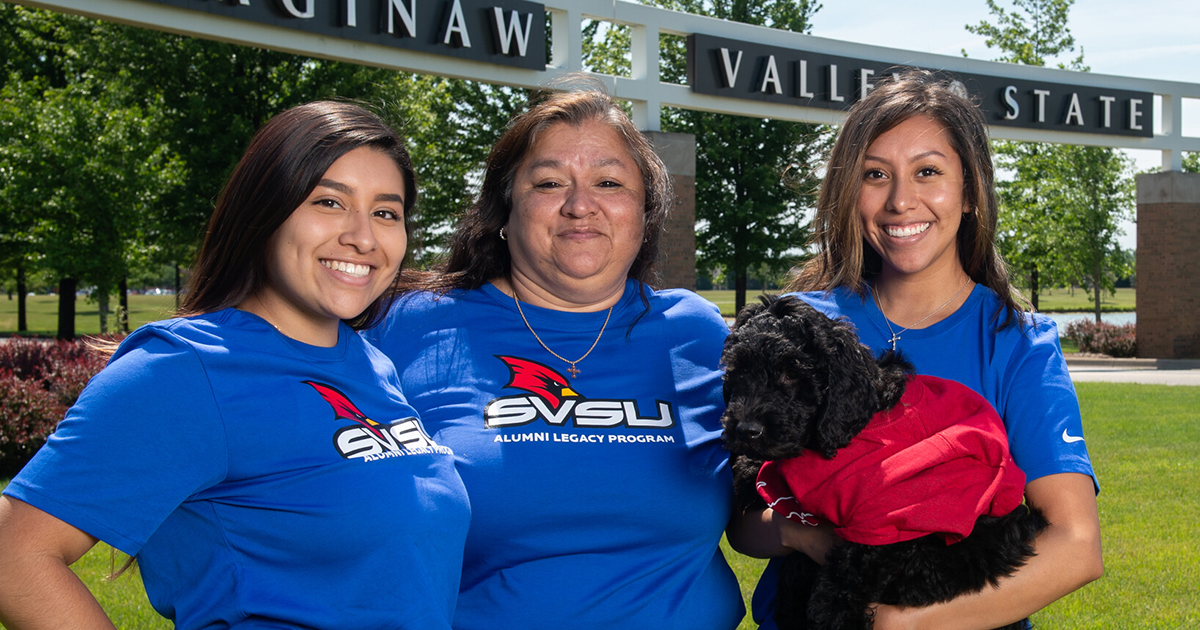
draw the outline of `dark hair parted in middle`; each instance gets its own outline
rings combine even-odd
[[[993,290],[1002,302],[1006,315],[1001,326],[1006,326],[1021,310],[1014,299],[1006,265],[995,248],[998,205],[994,187],[994,171],[985,119],[980,109],[956,88],[952,80],[924,70],[910,70],[880,82],[867,96],[852,106],[830,154],[819,196],[810,242],[818,247],[815,255],[788,284],[788,291],[823,291],[845,286],[861,294],[882,268],[882,258],[865,240],[857,205],[864,180],[864,154],[878,137],[912,117],[928,117],[945,128],[949,143],[963,163],[963,199],[970,211],[964,214],[957,235],[958,259],[970,279]]]
[[[275,116],[256,133],[219,196],[179,311],[180,316],[207,313],[238,305],[264,287],[268,278],[267,263],[270,239],[316,187],[322,176],[337,160],[354,149],[367,146],[393,159],[404,180],[404,209],[406,226],[417,195],[415,176],[411,160],[398,133],[370,111],[350,103],[323,101],[296,106]],[[360,316],[346,322],[356,329],[368,327],[385,312],[383,301],[390,291],[374,301]]]
[[[513,209],[512,192],[515,175],[543,132],[554,125],[564,124],[576,127],[595,121],[606,125],[616,132],[640,170],[645,191],[645,225],[642,245],[626,276],[648,284],[653,277],[661,230],[673,198],[667,170],[650,144],[615,101],[598,87],[578,91],[538,93],[533,96],[528,110],[512,119],[506,130],[493,147],[486,164],[484,179],[478,199],[461,218],[450,241],[450,253],[441,273],[421,281],[422,288],[434,290],[475,289],[494,279],[510,276],[511,260],[507,244],[499,236],[499,229],[506,225]]]

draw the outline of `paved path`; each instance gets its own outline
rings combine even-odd
[[[1200,361],[1180,360],[1126,359],[1072,357],[1068,355],[1067,362],[1072,379],[1076,382],[1123,382],[1145,384],[1180,385],[1200,386]]]

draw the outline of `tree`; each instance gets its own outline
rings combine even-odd
[[[1129,198],[1121,191],[1131,189],[1127,158],[1112,149],[998,141],[994,143],[999,170],[1012,172],[1013,178],[997,184],[1001,205],[998,240],[1001,252],[1012,266],[1027,271],[1032,305],[1037,309],[1040,286],[1087,280],[1097,287],[1113,289],[1112,282],[1105,279],[1117,270],[1127,270],[1132,258],[1120,250],[1115,238],[1119,235],[1118,221],[1129,216]],[[1044,66],[1047,59],[1075,51],[1075,42],[1066,23],[1073,0],[1014,0],[1015,9],[1007,12],[992,0],[986,1],[998,24],[983,22],[965,29],[986,38],[986,44],[1003,52],[998,61]],[[1058,62],[1060,68],[1087,72],[1082,52],[1068,63]],[[1096,293],[1097,319],[1100,298]],[[1082,202],[1080,194],[1092,195]]]
[[[410,78],[398,77],[389,87],[396,94],[404,94],[405,112],[395,118],[406,121],[404,128],[418,178],[419,195],[416,216],[409,243],[409,254],[416,266],[427,267],[436,263],[443,252],[454,223],[475,197],[490,148],[504,131],[508,121],[524,107],[528,98],[528,90],[444,78],[414,75]]]
[[[59,56],[53,43],[57,24],[49,14],[0,3],[0,28],[6,35],[0,42],[0,80],[2,84],[0,96],[0,191],[7,199],[22,200],[0,216],[0,263],[15,270],[16,290],[18,297],[18,332],[27,332],[26,295],[27,291],[26,280],[36,268],[34,245],[31,232],[38,210],[38,200],[45,189],[28,166],[37,162],[29,144],[11,141],[21,137],[22,121],[28,117],[27,103],[36,102],[40,91],[51,85],[60,86],[66,83],[55,63]]]
[[[101,332],[107,331],[108,295],[140,257],[146,241],[135,236],[146,223],[145,214],[166,190],[180,183],[178,163],[169,153],[159,133],[162,114],[155,97],[132,92],[120,73],[113,75],[98,71],[90,48],[113,27],[93,20],[15,7],[3,10],[2,20],[15,31],[13,40],[21,43],[19,54],[10,59],[3,92],[8,115],[3,129],[4,151],[0,152],[5,178],[1,183],[7,193],[28,203],[10,222],[7,243],[21,278],[27,261],[55,272],[59,280],[59,338],[74,338],[74,300],[80,282],[97,287]]]
[[[60,277],[60,336],[73,337],[73,298],[80,283],[97,287],[102,330],[107,327],[108,295],[116,288],[124,305],[127,277],[173,265],[178,289],[181,268],[190,262],[221,186],[255,130],[271,116],[291,106],[316,99],[352,99],[365,103],[407,135],[421,189],[413,242],[419,255],[423,245],[436,244],[472,195],[471,173],[480,169],[490,141],[467,137],[458,125],[477,131],[490,128],[497,135],[514,109],[512,91],[434,77],[419,76],[179,36],[55,13],[0,4],[0,23],[8,35],[0,45],[0,69],[5,72],[0,137],[0,189],[23,205],[0,219],[0,262],[16,269],[19,281],[29,266],[48,266]]]
[[[1038,309],[1038,297],[1042,286],[1058,286],[1066,282],[1069,275],[1061,263],[1059,244],[1067,238],[1062,233],[1064,207],[1057,205],[1050,200],[1046,183],[1061,156],[1054,146],[1045,144],[996,141],[993,145],[999,169],[1013,173],[1012,179],[997,181],[997,190],[1000,207],[997,238],[999,249],[1011,267],[1025,271],[1032,307]]]
[[[220,187],[256,129],[277,112],[301,103],[319,99],[352,100],[365,104],[404,134],[417,174],[419,192],[416,212],[411,222],[410,257],[425,266],[437,255],[455,218],[471,202],[475,184],[472,175],[480,171],[489,148],[510,117],[525,103],[525,91],[331,61],[143,30],[116,26],[127,30],[95,50],[105,73],[134,71],[141,92],[159,95],[168,114],[165,135],[187,166],[188,176],[184,186],[158,208],[154,222],[161,245],[157,262],[184,266],[191,258]]]
[[[697,229],[698,265],[709,268],[720,268],[734,280],[736,311],[745,305],[749,271],[761,268],[777,271],[793,265],[796,252],[808,238],[807,213],[814,205],[818,181],[815,165],[820,163],[829,135],[816,125],[685,110],[666,110],[663,121],[665,130],[695,134],[697,145]],[[666,8],[797,32],[811,32],[811,18],[821,6],[816,1],[756,0],[672,0],[662,3]],[[667,54],[682,77],[686,63]]]
[[[762,269],[772,274],[791,267],[808,234],[807,211],[813,207],[819,178],[815,172],[830,136],[824,128],[815,125],[666,108],[662,119],[664,131],[690,133],[696,137],[696,199],[698,267],[721,270],[735,281],[735,310],[745,306],[748,274]],[[812,17],[821,6],[814,0],[659,0],[653,4],[670,9],[797,32],[810,32]],[[682,82],[687,70],[683,48],[668,45],[660,51],[661,76],[664,81]],[[609,50],[628,50],[628,30],[612,28]],[[628,62],[623,57],[605,64],[592,61],[597,69],[627,70]]]
[[[5,192],[26,200],[34,211],[21,217],[24,252],[35,252],[38,265],[54,271],[59,279],[59,338],[74,338],[74,297],[80,282],[97,287],[101,332],[107,332],[107,297],[119,278],[123,278],[138,257],[141,241],[135,237],[147,208],[180,180],[173,160],[154,139],[155,113],[120,105],[119,98],[82,81],[63,88],[38,89],[28,85],[5,85],[5,95],[22,96],[10,102],[21,106],[10,114],[4,160],[13,175],[4,181]]]
[[[1054,188],[1051,197],[1052,202],[1063,208],[1061,232],[1067,236],[1061,242],[1063,264],[1069,271],[1068,279],[1090,288],[1093,295],[1095,321],[1101,322],[1101,290],[1114,294],[1116,280],[1132,272],[1131,257],[1119,248],[1120,221],[1132,219],[1134,203],[1134,184],[1131,176],[1133,162],[1124,154],[1111,149],[1068,145],[1060,148],[1057,170],[1050,179]]]
[[[986,37],[985,44],[990,48],[997,48],[1003,53],[996,61],[1029,65],[1044,66],[1047,58],[1074,51],[1075,43],[1067,25],[1069,12],[1074,0],[1013,0],[1015,11],[1006,11],[993,0],[986,0],[989,10],[996,18],[996,25],[983,21],[974,26],[966,25],[966,31]],[[1059,67],[1076,69],[1082,66],[1082,50],[1079,56],[1069,64],[1058,63]]]
[[[1188,152],[1183,155],[1182,166],[1183,172],[1200,173],[1200,152]]]

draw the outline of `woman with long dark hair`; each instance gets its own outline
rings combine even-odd
[[[0,618],[8,628],[112,627],[101,608],[68,567],[100,539],[137,559],[151,604],[179,628],[237,627],[242,628],[449,628],[456,599],[469,506],[449,450],[433,442],[401,392],[394,366],[355,333],[387,309],[383,296],[396,280],[406,248],[406,218],[417,195],[412,165],[398,135],[375,116],[355,105],[319,101],[278,114],[257,133],[220,196],[178,317],[141,327],[121,343],[105,369],[92,380],[43,449],[9,485],[0,501]]]
[[[918,372],[961,382],[985,397],[1004,420],[1012,455],[1026,477],[1025,500],[1042,511],[1051,524],[1035,540],[1036,555],[997,586],[923,608],[878,604],[874,614],[875,629],[918,628],[990,629],[1016,622],[1101,576],[1103,569],[1096,495],[1098,489],[1085,442],[1079,406],[1053,322],[1040,314],[1024,312],[995,246],[998,207],[986,123],[978,107],[958,93],[948,79],[927,71],[910,71],[883,82],[852,107],[831,152],[813,224],[815,254],[787,287],[830,317],[844,317],[856,326],[860,340],[875,351],[899,350]],[[734,546],[754,555],[770,556],[797,549],[821,563],[834,540],[831,531],[794,524],[772,511],[751,514],[729,533]],[[771,612],[776,586],[773,569],[767,569],[755,595],[755,617],[765,627],[775,627]]]

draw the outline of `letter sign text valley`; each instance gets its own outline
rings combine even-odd
[[[844,109],[862,97],[887,75],[905,69],[897,65],[695,34],[688,37],[688,83],[696,93],[829,109]],[[1079,132],[1149,138],[1153,136],[1153,93],[1053,83],[986,75],[946,72],[966,96],[980,104],[989,125],[1057,131]],[[1077,73],[1081,80],[1087,80],[1087,73]]]

